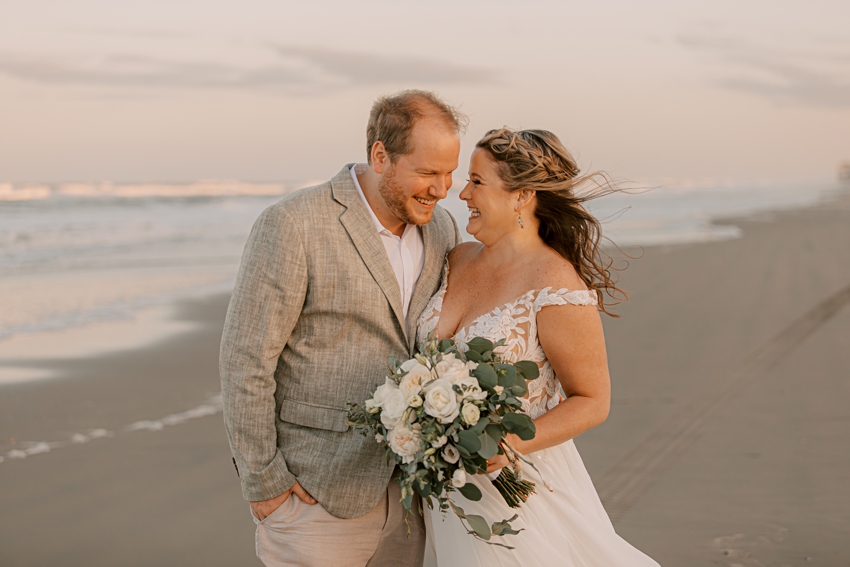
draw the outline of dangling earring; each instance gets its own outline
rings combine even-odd
[[[518,212],[518,223],[521,229],[524,229],[524,224],[521,216],[521,212]]]

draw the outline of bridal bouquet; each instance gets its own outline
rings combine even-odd
[[[390,375],[363,405],[349,402],[348,423],[387,448],[388,461],[395,462],[402,472],[397,478],[401,488],[402,502],[409,514],[416,492],[433,508],[432,496],[442,512],[453,510],[470,534],[489,543],[490,537],[518,534],[509,524],[518,516],[491,523],[481,516],[465,513],[451,498],[451,493],[456,490],[469,500],[476,501],[483,497],[475,483],[467,482],[467,475],[487,472],[487,459],[504,453],[510,463],[492,483],[511,507],[519,507],[534,491],[534,483],[522,479],[521,462],[533,464],[511,448],[505,439],[509,432],[526,441],[535,435],[535,423],[521,409],[519,398],[528,393],[527,382],[538,377],[539,371],[536,363],[529,361],[506,363],[493,351],[503,344],[477,337],[468,342],[468,352],[460,352],[452,339],[428,340],[413,359],[402,362],[389,358]]]

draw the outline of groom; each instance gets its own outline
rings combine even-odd
[[[453,217],[435,203],[446,196],[458,159],[463,116],[432,93],[414,90],[383,97],[374,103],[367,128],[368,164],[348,164],[329,182],[291,194],[261,213],[248,240],[225,322],[220,358],[225,424],[243,490],[257,524],[256,553],[266,566],[421,566],[424,548],[424,525],[418,512],[411,513],[409,531],[398,485],[391,477],[394,471],[376,440],[356,433],[346,423],[346,401],[363,402],[385,378],[387,356],[408,359],[414,349],[416,322],[439,283],[445,256],[461,240]]]

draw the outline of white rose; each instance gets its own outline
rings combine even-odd
[[[404,394],[406,398],[410,397],[421,392],[423,384],[431,380],[431,373],[429,369],[415,361],[415,364],[410,369],[406,375],[402,377],[399,384],[399,388]]]
[[[409,407],[416,408],[420,407],[423,403],[423,399],[418,394],[414,394],[414,395],[408,398],[407,402]]]
[[[397,388],[388,393],[383,401],[383,410],[380,417],[383,425],[388,428],[392,428],[397,425],[408,407],[407,400]]]
[[[479,408],[475,405],[470,403],[465,403],[462,408],[461,413],[462,418],[464,422],[471,426],[473,426],[479,421],[480,417],[480,412]]]
[[[504,389],[503,386],[497,385],[493,387],[495,392],[498,395],[502,393]]]
[[[385,383],[377,388],[372,399],[366,402],[367,408],[371,405],[373,407],[383,407],[386,398],[391,392],[398,390],[398,386],[393,381],[388,378],[385,378]]]
[[[459,410],[459,404],[451,383],[447,380],[442,378],[427,384],[424,402],[425,412],[438,420],[441,424],[449,424],[458,416]]]
[[[411,462],[416,453],[421,449],[421,426],[418,424],[414,424],[409,428],[404,424],[400,424],[389,431],[388,436],[390,447],[394,453],[402,457],[402,462],[407,463]]]
[[[464,392],[464,397],[470,397],[477,400],[482,400],[487,398],[487,392],[482,390],[477,379],[470,376],[457,381],[455,385],[459,386]]]
[[[453,473],[451,481],[451,486],[458,488],[463,487],[467,481],[465,472],[461,467]]]
[[[439,378],[447,380],[453,383],[470,375],[466,363],[455,357],[454,352],[444,356],[442,360],[438,362],[435,368]]]
[[[460,458],[460,454],[456,448],[452,445],[448,443],[441,453],[442,458],[447,462],[452,464],[457,463]]]
[[[431,445],[435,448],[439,448],[443,446],[447,443],[447,436],[443,435],[444,436],[441,436],[437,439],[431,442]]]

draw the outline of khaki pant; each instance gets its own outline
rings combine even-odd
[[[254,520],[257,526],[256,539],[256,553],[266,567],[294,566],[299,567],[422,567],[425,543],[424,521],[415,502],[409,517],[410,535],[408,539],[408,526],[404,521],[406,511],[400,502],[401,496],[400,487],[393,479],[380,502],[365,516],[352,519],[342,519],[332,516],[319,504],[309,505],[293,494],[277,509],[262,521]]]

